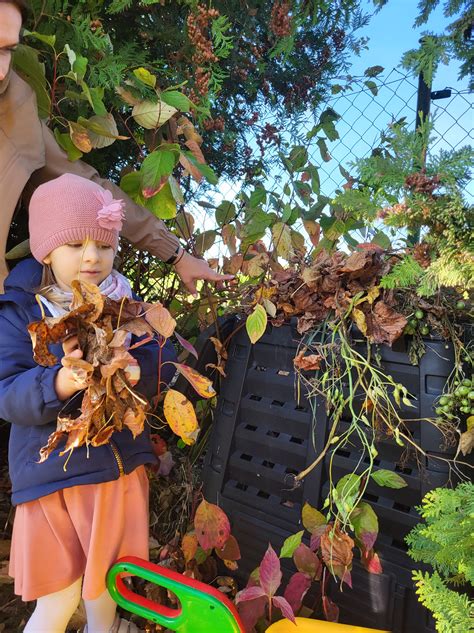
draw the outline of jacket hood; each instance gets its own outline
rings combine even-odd
[[[42,266],[38,261],[33,258],[28,258],[18,263],[9,274],[5,281],[5,292],[8,293],[9,291],[20,290],[33,293],[40,284],[42,275]],[[0,294],[0,300],[2,297]]]
[[[40,285],[42,276],[42,265],[33,258],[29,258],[18,263],[9,274],[4,283],[5,293],[0,295],[0,304],[8,302],[14,303],[24,308],[30,307],[36,305],[35,293],[36,289]]]

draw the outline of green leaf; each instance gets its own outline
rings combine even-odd
[[[353,473],[351,473],[342,477],[338,482],[334,491],[333,492],[333,497],[337,507],[343,518],[345,520],[349,517],[354,509],[354,504],[359,494],[361,477]]]
[[[142,192],[141,177],[141,173],[137,171],[129,173],[122,177],[120,183],[120,187],[132,200],[138,204],[143,205],[145,201]]]
[[[304,532],[303,530],[286,538],[282,546],[279,556],[281,558],[291,558],[294,552],[301,543]]]
[[[377,96],[378,92],[378,88],[376,83],[373,81],[369,80],[365,82],[364,82],[367,88],[371,91],[372,95]]]
[[[198,254],[201,255],[205,253],[209,249],[213,246],[217,233],[213,230],[207,230],[195,236],[195,247]]]
[[[311,186],[307,182],[295,181],[294,183],[294,187],[297,194],[300,199],[305,205],[309,205],[312,201],[311,197],[312,191]]]
[[[163,220],[171,219],[175,217],[177,213],[177,208],[176,201],[173,195],[169,182],[167,182],[158,193],[151,197],[145,200],[144,206],[150,210],[155,216]]]
[[[310,174],[311,180],[311,186],[312,190],[315,194],[319,195],[320,191],[320,181],[319,172],[316,166],[312,165],[309,165],[306,170]]]
[[[332,121],[328,121],[321,125],[321,126],[328,139],[331,141],[337,140],[339,138],[339,134],[336,129],[334,124]]]
[[[293,251],[291,236],[291,231],[289,226],[281,222],[276,222],[272,227],[272,232],[273,240],[277,254],[284,259],[288,260]]]
[[[291,150],[289,156],[289,160],[291,163],[293,171],[301,171],[305,166],[308,161],[308,154],[307,149],[303,146],[294,146]]]
[[[359,502],[349,518],[354,528],[354,531],[357,538],[363,545],[365,551],[370,551],[374,546],[379,530],[378,519],[372,507],[367,502]]]
[[[181,205],[185,203],[183,193],[178,182],[177,181],[171,174],[168,179],[168,181],[170,185],[173,196],[178,205]]]
[[[36,31],[31,32],[25,29],[23,31],[23,35],[28,37],[30,36],[41,41],[45,43],[49,46],[54,49],[56,41],[56,35],[48,35],[36,32]]]
[[[57,143],[63,150],[67,152],[68,158],[72,162],[73,162],[81,158],[83,154],[74,144],[71,139],[69,133],[61,133],[58,128],[54,128],[54,135]]]
[[[322,217],[320,223],[323,230],[325,237],[332,241],[337,240],[340,236],[344,234],[346,230],[346,225],[342,220],[335,218],[330,218]]]
[[[375,66],[369,67],[364,71],[364,75],[367,77],[374,77],[380,74],[384,69],[384,67],[377,65]]]
[[[282,222],[286,223],[292,215],[292,208],[290,204],[286,203],[283,208],[281,220]]]
[[[49,117],[51,104],[49,93],[46,86],[45,69],[44,64],[40,63],[38,59],[39,52],[30,47],[25,45],[19,45],[17,48],[13,57],[13,67],[29,84],[35,91],[40,119]]]
[[[155,88],[156,82],[156,76],[152,75],[146,68],[141,67],[134,70],[133,73],[138,80],[144,84],[151,87],[151,88]]]
[[[157,191],[162,183],[163,179],[171,175],[179,157],[179,149],[177,145],[171,144],[166,144],[159,147],[145,158],[141,166],[140,170],[142,177],[142,192],[145,198],[151,198]]]
[[[325,162],[329,162],[331,159],[326,142],[323,138],[319,137],[317,141],[317,144],[319,148],[322,160]]]
[[[267,314],[263,306],[257,303],[252,313],[247,317],[246,324],[246,329],[252,344],[255,344],[261,337],[265,332],[267,324]]]
[[[371,241],[371,243],[375,244],[385,249],[390,249],[391,247],[391,242],[390,238],[386,235],[386,233],[381,230],[379,230],[374,236]]]
[[[160,94],[160,97],[162,101],[171,106],[182,112],[189,112],[192,103],[188,97],[181,92],[175,91],[169,90],[171,91],[165,91]]]
[[[309,503],[305,502],[302,511],[302,522],[304,527],[312,534],[316,529],[318,527],[327,523],[326,519],[323,514],[311,506]]]
[[[396,473],[385,469],[381,469],[371,473],[371,477],[379,486],[392,488],[395,489],[399,489],[407,486],[407,484],[403,478]]]
[[[200,163],[191,152],[185,151],[181,151],[186,157],[196,168],[210,184],[216,185],[218,182],[218,178],[214,171],[206,164]]]
[[[23,258],[31,255],[31,251],[29,242],[29,238],[20,243],[15,246],[5,254],[5,260],[13,260]]]
[[[266,197],[267,193],[264,187],[258,185],[250,195],[249,206],[253,208],[257,207],[266,203]]]
[[[104,92],[104,87],[94,87],[90,89],[90,95],[93,109],[96,115],[101,116],[107,116],[107,110],[103,102]]]
[[[236,217],[237,211],[235,206],[232,202],[226,201],[222,201],[216,209],[215,214],[216,220],[219,226],[221,227],[230,222]]]
[[[83,79],[85,75],[88,63],[88,59],[80,55],[77,55],[75,51],[70,48],[67,43],[64,48],[64,52],[66,52],[71,68],[73,76],[72,78],[78,81]]]

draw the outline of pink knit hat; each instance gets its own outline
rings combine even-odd
[[[90,239],[103,242],[117,249],[119,233],[122,226],[124,204],[122,200],[115,200],[110,192],[94,182],[70,173],[65,174],[41,185],[35,190],[29,205],[29,220],[30,248],[33,255],[40,262],[56,248],[70,242]]]

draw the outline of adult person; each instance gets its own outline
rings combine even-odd
[[[57,144],[51,131],[38,116],[35,94],[31,87],[12,70],[12,55],[20,40],[21,27],[29,8],[26,0],[0,0],[0,292],[3,292],[3,282],[8,273],[5,257],[6,245],[12,219],[18,209],[26,209],[32,194],[38,186],[65,173],[72,173],[94,181],[111,192],[113,196],[124,200],[126,213],[122,234],[138,248],[144,250],[174,266],[177,273],[188,290],[196,296],[196,280],[203,280],[220,282],[232,279],[233,275],[221,275],[212,270],[205,260],[194,257],[182,249],[176,236],[169,232],[164,222],[154,216],[146,209],[136,204],[113,183],[100,177],[94,168],[81,161],[71,162]]]

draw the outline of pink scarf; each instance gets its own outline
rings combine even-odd
[[[99,286],[99,289],[103,295],[114,300],[119,300],[125,297],[132,298],[132,292],[130,284],[127,278],[114,269],[111,273]],[[72,292],[68,292],[56,287],[55,292],[61,296],[60,302],[51,302],[46,297],[39,295],[41,301],[48,309],[53,317],[63,316],[69,309],[73,296]]]

